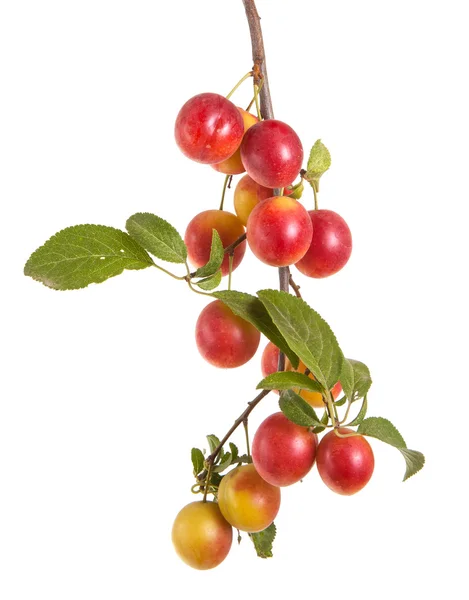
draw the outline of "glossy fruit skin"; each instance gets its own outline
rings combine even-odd
[[[206,306],[200,314],[196,324],[196,344],[202,357],[214,366],[221,368],[236,368],[248,362],[254,355],[257,350],[260,340],[260,333],[253,325],[233,313],[229,307],[219,300],[215,300]]]
[[[309,211],[314,231],[310,247],[303,257],[295,265],[302,274],[315,278],[323,278],[336,273],[342,269],[349,260],[352,250],[352,238],[350,230],[344,219],[334,211],[323,209]]]
[[[316,457],[318,471],[324,483],[333,491],[342,495],[351,495],[361,490],[368,482],[373,474],[374,466],[374,456],[370,444],[362,435],[344,438],[337,437],[334,430],[325,435],[320,441]],[[340,433],[352,433],[353,430],[346,428],[339,428]]]
[[[273,190],[262,186],[255,182],[249,175],[246,175],[241,178],[236,186],[234,193],[234,208],[237,215],[241,222],[246,225],[250,214],[256,205],[260,203],[261,201],[273,196]]]
[[[301,142],[294,130],[287,124],[274,119],[258,122],[246,132],[241,145],[241,158],[248,174],[259,184],[268,188],[282,188],[293,183],[302,166],[303,156],[303,150]]]
[[[252,453],[253,463],[260,476],[270,484],[281,487],[291,485],[299,481],[308,474],[315,462],[318,440],[317,435],[306,428],[292,423],[281,411],[271,415],[263,421],[257,430],[252,443]]]
[[[203,93],[193,97],[184,104],[176,118],[175,129],[175,137],[177,145],[187,157],[197,162],[208,164],[218,163],[227,159],[238,149],[244,134],[244,126],[242,117],[236,106],[230,101],[218,94],[210,93]]]
[[[310,246],[313,233],[313,227],[308,213],[301,203],[294,199],[284,196],[274,196],[259,203],[252,211],[248,219],[246,230],[248,245],[257,258],[268,265],[278,267],[287,266],[298,262],[304,255]]]
[[[221,512],[228,522],[237,529],[251,533],[262,531],[270,525],[277,515],[280,505],[280,489],[266,482],[257,472],[253,464],[248,464],[236,468],[223,477],[218,490],[218,501]]]
[[[213,164],[212,167],[217,171],[229,175],[233,175],[240,174],[245,172],[245,168],[242,162],[240,152],[239,146],[233,155],[221,163]],[[252,114],[239,107],[237,107],[242,117],[244,125],[244,133],[253,125],[258,122],[258,118]]]
[[[308,390],[301,390],[294,387],[294,391],[304,399],[310,405],[315,408],[325,408],[321,393]],[[294,369],[289,360],[286,358],[285,370],[298,372],[304,374],[306,370],[306,366],[300,359],[298,368]],[[342,389],[340,382],[338,382],[332,387],[331,392],[334,400],[337,399]],[[315,378],[311,372],[307,375],[310,379],[315,380]]]
[[[206,570],[218,566],[227,556],[232,544],[232,527],[223,517],[217,503],[197,501],[185,506],[177,515],[172,528],[172,542],[179,557],[188,565],[199,570]]]
[[[189,260],[197,268],[206,264],[209,259],[212,240],[212,230],[216,229],[220,237],[224,247],[227,247],[245,233],[245,228],[236,215],[227,211],[219,210],[207,210],[198,214],[191,220],[186,229],[184,240],[187,247]],[[246,242],[244,241],[237,246],[234,252],[233,263],[233,271],[238,267],[244,256],[246,249]],[[228,274],[229,270],[229,257],[227,253],[224,258],[221,269],[224,276]]]

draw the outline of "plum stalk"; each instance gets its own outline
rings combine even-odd
[[[266,66],[265,53],[260,18],[254,0],[242,0],[245,10],[249,27],[252,47],[253,71],[254,85],[260,100],[260,110],[263,120],[273,119],[274,117]],[[248,417],[257,404],[268,394],[269,390],[262,390],[253,400],[249,402],[247,407],[237,419],[218,445],[205,461],[207,467],[199,476],[200,481],[208,480],[214,462],[218,456],[223,446],[238,427],[243,423],[247,428]],[[289,266],[278,268],[279,278],[279,289],[288,293],[292,281]],[[285,353],[279,352],[278,371],[285,371]],[[274,188],[274,195],[282,195],[283,190]],[[245,235],[235,241],[236,245],[246,237]],[[298,290],[298,286],[293,283],[292,288]],[[204,495],[205,500],[208,486],[207,486]],[[225,252],[232,250],[228,247]]]

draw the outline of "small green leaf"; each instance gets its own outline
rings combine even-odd
[[[324,390],[321,384],[302,373],[290,371],[283,371],[270,374],[266,377],[258,384],[256,389],[281,390],[286,390],[294,388],[302,389],[320,393],[322,394]]]
[[[273,523],[263,531],[256,533],[249,533],[249,536],[253,542],[258,557],[265,558],[269,558],[273,556],[272,550],[273,544],[276,534],[276,527],[274,523]]]
[[[363,421],[366,415],[367,411],[367,397],[366,394],[363,400],[362,405],[358,414],[355,419],[354,419],[346,426],[356,426],[360,425]]]
[[[372,383],[371,375],[367,366],[363,363],[359,361],[351,359],[344,359],[340,376],[340,381],[345,394],[353,402],[364,397],[368,392]]]
[[[31,255],[24,268],[24,274],[36,280],[53,289],[60,290],[67,290],[84,288],[92,283],[100,283],[123,272],[124,269],[134,270],[143,269],[153,264],[152,260],[145,250],[126,233],[110,227],[98,225],[77,225],[63,230],[57,233]]]
[[[194,475],[196,476],[201,473],[204,469],[204,456],[201,450],[197,448],[192,448],[191,452],[191,456],[193,467]]]
[[[236,462],[239,455],[239,451],[237,447],[234,443],[230,442],[229,445],[232,457],[232,464]]]
[[[324,387],[330,388],[338,382],[342,367],[343,354],[331,329],[324,319],[303,300],[282,291],[274,290],[260,290],[258,295],[274,322],[292,350],[305,364]]]
[[[291,390],[289,390],[282,393],[279,402],[280,408],[287,418],[295,424],[306,427],[322,427],[322,424],[313,408],[302,398],[297,394]]]
[[[329,420],[329,416],[327,411],[325,410],[321,419],[321,422],[322,426],[313,428],[313,432],[316,433],[320,433],[325,430],[327,425],[328,425]]]
[[[294,368],[298,368],[298,358],[289,346],[277,327],[273,322],[262,302],[254,296],[244,293],[236,291],[221,291],[214,292],[213,296],[219,299],[223,302],[236,314],[252,324],[281,350],[289,359]]]
[[[210,454],[213,453],[220,443],[220,441],[216,435],[211,434],[206,436],[207,437],[208,445],[209,443]]]
[[[202,289],[206,291],[210,291],[216,288],[220,285],[222,278],[222,273],[220,269],[216,274],[205,278],[197,282],[196,285]]]
[[[342,397],[334,402],[335,405],[338,406],[342,406],[346,403],[347,399],[346,396],[342,396]]]
[[[219,464],[216,465],[213,469],[214,472],[219,473],[223,472],[224,470],[232,464],[232,456],[230,452],[226,452],[221,456]]]
[[[224,251],[223,244],[217,230],[213,229],[212,232],[212,238],[210,256],[209,261],[203,266],[197,269],[195,273],[195,277],[208,277],[215,274],[221,267],[224,257]]]
[[[421,452],[402,448],[398,448],[403,455],[407,466],[403,481],[405,481],[410,477],[415,474],[422,469],[425,463],[425,457]]]
[[[126,228],[131,237],[135,240],[149,252],[158,258],[165,261],[175,263],[184,263],[187,258],[187,249],[183,240],[175,228],[163,219],[150,213],[136,213],[129,218],[126,223]]]
[[[408,449],[403,438],[395,426],[387,419],[379,417],[371,417],[364,420],[359,426],[357,430],[360,434],[376,438],[397,448],[404,457],[406,464],[406,470],[403,481],[404,481],[419,471],[425,465],[425,457],[421,452]]]
[[[315,186],[318,191],[319,181],[320,177],[331,167],[331,157],[329,152],[320,139],[315,142],[310,152],[305,178],[313,186]]]

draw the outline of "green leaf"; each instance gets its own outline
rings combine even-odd
[[[258,557],[265,558],[269,558],[273,556],[272,550],[273,544],[276,534],[276,527],[274,523],[273,523],[263,531],[256,533],[249,533],[249,536],[253,542]]]
[[[296,388],[307,390],[315,392],[323,393],[323,387],[319,383],[308,376],[298,372],[288,371],[283,371],[270,374],[266,377],[258,384],[256,389],[281,390],[286,390]]]
[[[230,442],[229,445],[232,457],[232,464],[236,462],[239,455],[239,451],[237,447],[234,443]]]
[[[331,157],[329,152],[320,139],[315,142],[310,152],[305,178],[313,186],[318,190],[319,188],[319,178],[331,167]]]
[[[340,380],[343,390],[346,395],[352,402],[365,397],[371,387],[372,381],[368,367],[363,363],[359,361],[351,359],[344,359],[340,376]]]
[[[322,424],[313,408],[302,398],[297,394],[291,390],[289,390],[282,393],[279,401],[279,405],[281,410],[289,420],[298,425],[306,427],[322,427]]]
[[[213,229],[212,232],[212,238],[210,256],[209,261],[203,266],[197,269],[195,273],[195,277],[207,277],[215,274],[221,267],[224,257],[224,251],[223,244],[217,230]]]
[[[257,297],[248,294],[236,291],[221,291],[214,292],[213,296],[219,299],[223,302],[236,314],[252,324],[281,350],[289,359],[294,368],[298,368],[298,358],[289,346],[270,316],[263,304]]]
[[[397,448],[407,448],[406,444],[403,438],[395,426],[387,419],[379,417],[371,417],[364,420],[360,425],[357,431],[362,434],[376,438]]]
[[[403,481],[407,480],[410,477],[415,474],[422,469],[425,463],[425,457],[421,452],[402,448],[398,448],[406,461],[406,470]]]
[[[367,397],[366,394],[363,400],[362,405],[358,414],[355,419],[354,419],[346,426],[356,426],[360,425],[363,421],[366,415],[367,411]]]
[[[204,469],[204,456],[201,450],[197,448],[192,448],[191,452],[191,456],[193,467],[194,475],[196,476],[201,473]]]
[[[209,443],[210,454],[213,453],[220,443],[220,441],[218,437],[212,434],[205,436],[207,437],[208,445]]]
[[[325,430],[327,425],[328,425],[329,420],[329,416],[327,411],[325,410],[321,419],[321,422],[322,426],[313,428],[313,432],[316,433],[320,433]]]
[[[341,371],[343,360],[343,354],[331,329],[324,319],[303,300],[285,292],[274,290],[260,290],[258,295],[274,322],[292,350],[305,364],[324,387],[330,388],[338,382]]]
[[[177,263],[184,263],[187,258],[187,249],[183,240],[175,228],[166,221],[159,217],[150,213],[136,213],[129,218],[126,223],[126,228],[131,237],[135,240],[149,252],[160,259],[168,262]]]
[[[225,452],[221,457],[219,464],[214,467],[212,471],[219,473],[223,472],[224,470],[232,464],[232,456],[230,452]]]
[[[220,269],[216,274],[205,278],[197,282],[196,285],[202,289],[207,291],[211,291],[220,285],[222,278],[222,273]]]
[[[144,249],[126,233],[110,227],[98,225],[77,225],[65,229],[57,233],[31,255],[24,268],[24,274],[41,282],[48,287],[58,290],[67,290],[84,288],[92,283],[100,283],[111,277],[118,275],[125,269],[133,270],[142,269],[152,265],[153,261]]]
[[[387,419],[379,417],[371,417],[364,420],[359,426],[357,430],[360,434],[376,438],[397,448],[404,457],[406,464],[406,470],[403,481],[404,481],[419,471],[425,465],[425,458],[423,454],[417,451],[408,449],[402,436],[394,425]]]
[[[345,404],[347,400],[346,396],[342,396],[341,398],[333,402],[337,406],[341,406]]]

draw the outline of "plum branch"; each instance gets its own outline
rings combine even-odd
[[[274,118],[273,108],[268,80],[262,31],[260,23],[260,18],[254,0],[243,0],[250,32],[252,51],[254,84],[259,86],[258,91],[260,99],[260,106],[261,116],[265,120]],[[198,479],[202,481],[207,478],[215,461],[224,445],[238,427],[243,423],[246,428],[249,415],[261,400],[268,394],[270,390],[263,390],[251,401],[243,412],[235,421],[218,445],[206,460],[207,469],[202,472]],[[289,292],[290,285],[298,293],[298,288],[291,278],[289,266],[278,268],[279,278],[279,287],[281,291]],[[247,238],[245,233],[223,250],[230,255],[238,245]],[[285,371],[285,353],[279,352],[278,371]],[[274,188],[274,195],[282,195],[283,190]]]

